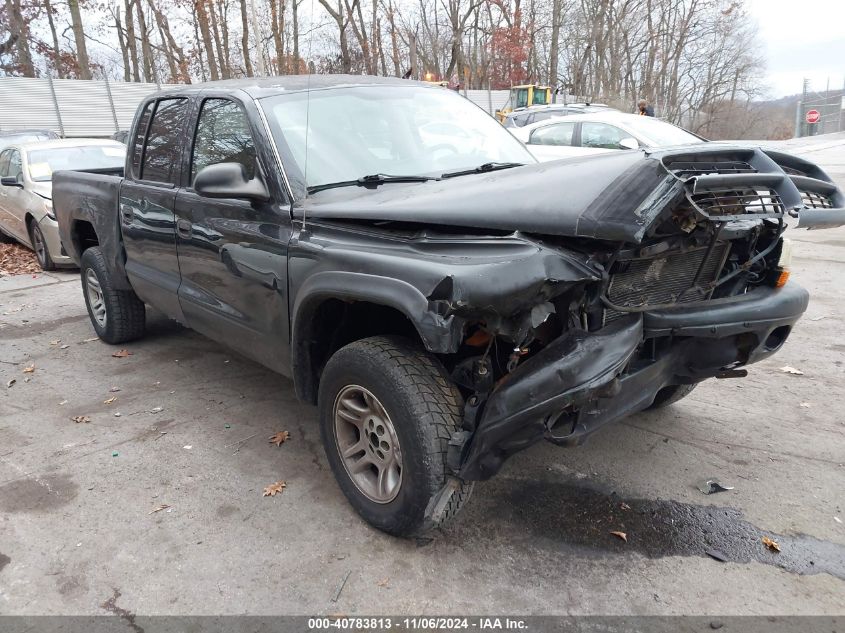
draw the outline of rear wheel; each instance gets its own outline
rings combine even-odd
[[[33,220],[29,225],[29,229],[30,239],[38,262],[43,271],[48,271],[56,270],[56,266],[51,257],[43,234],[37,222]]]
[[[319,387],[319,405],[321,436],[329,463],[341,489],[355,510],[374,527],[397,536],[415,536],[446,523],[454,517],[469,497],[473,483],[454,481],[454,491],[436,525],[426,511],[432,499],[448,482],[446,459],[449,439],[461,422],[462,397],[437,360],[406,340],[396,337],[374,337],[352,343],[336,352],[326,365]]]
[[[682,399],[691,393],[698,384],[685,384],[683,385],[674,385],[665,387],[658,392],[653,402],[648,408],[648,410],[662,408],[668,406]]]
[[[138,338],[143,335],[145,327],[145,305],[132,290],[120,290],[113,287],[111,277],[100,247],[92,247],[85,250],[81,259],[81,273],[83,292],[91,322],[99,338],[108,343],[115,344],[126,342]]]

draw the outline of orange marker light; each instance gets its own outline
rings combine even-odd
[[[791,273],[787,270],[782,270],[779,275],[775,283],[775,287],[779,288],[784,286],[787,282]]]

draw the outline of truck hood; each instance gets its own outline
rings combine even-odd
[[[410,223],[522,232],[638,242],[651,218],[636,213],[641,204],[668,180],[678,182],[662,166],[659,160],[648,159],[642,151],[619,151],[604,155],[578,157],[481,174],[420,183],[386,183],[377,188],[347,187],[327,190],[312,195],[294,207],[294,213],[308,221],[320,219]]]

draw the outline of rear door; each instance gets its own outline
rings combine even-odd
[[[269,142],[255,143],[264,132],[252,100],[239,101],[229,96],[211,94],[201,101],[193,134],[193,147],[183,189],[177,195],[176,205],[178,254],[182,280],[179,293],[182,310],[190,327],[214,339],[225,342],[242,353],[283,374],[290,374],[287,269],[288,244],[292,231],[289,199],[285,193]],[[193,179],[202,168],[224,162],[241,164],[248,178],[261,177],[271,193],[272,202],[202,197],[192,187]]]
[[[127,257],[126,271],[135,291],[143,301],[154,306],[172,318],[184,321],[177,295],[180,279],[176,240],[175,201],[182,175],[182,162],[191,104],[189,98],[163,98],[147,103],[138,119],[132,139],[132,158],[130,169],[121,185],[119,201],[119,218]]]

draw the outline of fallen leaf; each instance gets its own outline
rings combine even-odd
[[[169,509],[171,506],[166,504],[162,504],[151,510],[148,514],[151,514],[156,513],[160,511]]]
[[[283,481],[279,481],[265,487],[263,494],[263,496],[274,496],[278,493],[281,493],[286,487],[286,483]]]
[[[163,409],[163,408],[159,406],[160,407],[155,407],[149,411],[151,412],[149,413],[158,413],[164,410]]]
[[[278,447],[283,443],[288,440],[290,436],[288,431],[279,431],[269,438],[269,443],[274,443]]]
[[[793,375],[804,375],[804,372],[798,369],[794,368],[790,366],[785,366],[780,368],[780,371]]]
[[[68,344],[64,344],[60,346],[60,349],[68,349],[69,347],[69,345]]]
[[[17,381],[13,378],[8,381],[6,385],[8,389],[9,388],[12,387]]]
[[[76,423],[90,423],[91,419],[87,416],[79,415],[77,416],[73,416],[71,419]]]
[[[119,358],[124,358],[129,356],[133,354],[126,349],[122,349],[112,354],[112,357]]]
[[[90,337],[92,338],[84,339],[82,342],[84,343],[91,342],[99,340],[99,337]]]
[[[67,404],[68,400],[64,400],[60,402],[59,403],[60,406],[66,404]]]
[[[378,587],[385,587],[388,585],[389,579],[387,576],[376,583]]]
[[[809,408],[811,407],[811,403],[807,402],[801,402],[799,406],[803,408]]]
[[[115,387],[110,388],[110,390],[109,391],[113,393],[121,391],[121,389],[115,386]]]
[[[629,510],[632,508],[626,503],[622,502],[620,506],[621,509],[624,510]]]
[[[103,404],[109,405],[116,401],[116,397],[112,397],[103,401]]]
[[[834,518],[834,519],[837,523],[842,524],[842,520],[837,516],[832,517]]]
[[[192,449],[192,445],[186,445],[182,447],[186,450],[190,450]]]
[[[769,549],[777,552],[781,551],[779,544],[775,541],[768,537],[765,536],[761,538],[763,543]]]
[[[35,366],[33,365],[29,365],[23,369],[23,373],[33,373],[35,370]]]
[[[615,536],[623,541],[627,543],[627,536],[625,532],[617,531],[611,531],[610,534]]]
[[[58,345],[61,341],[61,339],[58,339],[50,341],[50,345]]]

